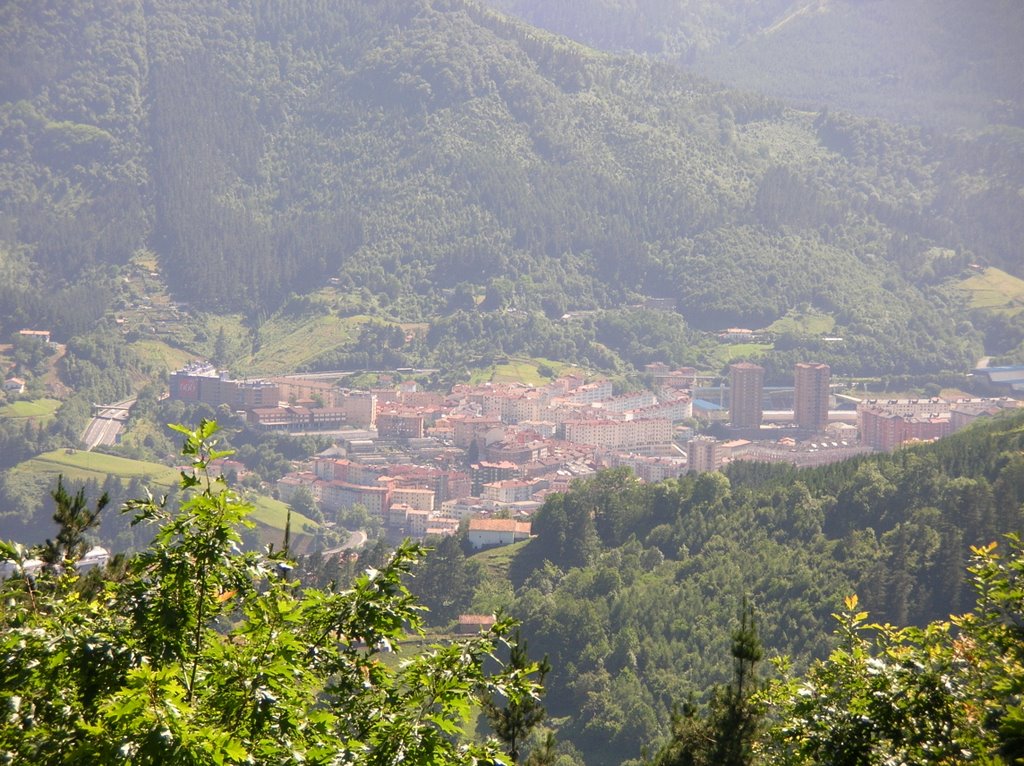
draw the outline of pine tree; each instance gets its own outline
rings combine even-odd
[[[760,722],[760,716],[750,697],[757,688],[756,664],[763,658],[763,650],[754,622],[752,608],[744,601],[741,624],[732,637],[732,654],[734,661],[734,679],[721,693],[712,708],[710,723],[715,742],[711,762],[720,766],[749,766],[753,761],[753,744]]]
[[[751,766],[754,762],[753,745],[761,723],[761,712],[751,699],[758,686],[756,666],[763,656],[763,650],[754,622],[752,608],[744,601],[740,626],[733,634],[731,651],[734,662],[733,682],[716,691],[706,711],[702,714],[691,698],[684,704],[682,710],[673,715],[671,738],[645,766]]]
[[[557,763],[558,753],[556,747],[556,741],[554,731],[547,730],[543,740],[539,746],[532,751],[525,762],[525,766],[553,766]]]
[[[505,744],[507,753],[514,763],[518,763],[523,743],[531,730],[543,720],[546,712],[538,697],[524,696],[516,701],[500,703],[493,697],[484,700],[483,709],[496,736]],[[510,645],[510,657],[506,669],[516,674],[530,675],[536,671],[538,684],[543,685],[544,680],[551,667],[546,657],[538,663],[531,663],[528,656],[526,641],[522,639],[518,628]]]
[[[89,508],[85,498],[85,487],[80,488],[73,497],[65,490],[62,474],[58,479],[57,487],[51,494],[56,506],[53,518],[58,526],[58,533],[55,540],[46,539],[41,557],[48,567],[54,568],[71,564],[81,558],[87,550],[86,534],[99,523],[99,515],[109,502],[109,497],[106,492],[99,498],[94,509]]]

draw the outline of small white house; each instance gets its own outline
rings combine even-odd
[[[34,576],[46,565],[40,558],[31,558],[19,563],[12,561],[0,561],[0,580],[19,574]],[[75,567],[79,573],[85,572],[95,568],[105,566],[109,560],[109,552],[101,546],[95,546],[89,550],[76,562]]]
[[[109,552],[104,548],[100,546],[95,546],[85,553],[82,557],[76,564],[76,569],[80,572],[84,572],[97,567],[103,567],[109,562]]]
[[[466,536],[471,545],[475,549],[512,544],[519,541],[529,539],[532,525],[530,521],[517,521],[513,519],[470,519]]]

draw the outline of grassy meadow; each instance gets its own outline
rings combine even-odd
[[[19,419],[33,419],[48,420],[54,416],[61,404],[60,400],[49,398],[43,398],[34,400],[22,400],[0,407],[0,418]]]
[[[180,477],[178,469],[160,464],[81,450],[61,449],[41,454],[20,464],[12,470],[16,473],[54,478],[60,474],[70,483],[76,484],[94,480],[101,484],[112,474],[125,482],[137,477],[156,494],[164,492],[177,484]],[[273,542],[278,549],[282,543],[288,508],[284,502],[262,495],[255,495],[248,498],[255,506],[250,518],[257,524],[261,541],[265,543]],[[302,515],[293,512],[291,521],[292,541],[297,551],[304,550],[318,526],[316,522]]]
[[[958,284],[958,288],[969,295],[969,306],[973,309],[982,309],[1014,316],[1024,310],[1024,280],[992,266],[969,277]]]

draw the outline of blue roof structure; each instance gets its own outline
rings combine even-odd
[[[974,375],[987,377],[990,383],[999,384],[1008,384],[1012,386],[1019,384],[1024,384],[1024,365],[1014,365],[1012,366],[1003,366],[978,368],[973,371]]]
[[[725,408],[715,403],[702,399],[696,399],[692,401],[692,406],[709,411],[724,411]]]

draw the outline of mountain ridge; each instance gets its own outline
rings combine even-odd
[[[87,30],[85,36],[52,14],[34,18],[25,3],[8,8],[12,28],[2,46],[34,62],[33,38],[67,49],[66,58],[39,74],[15,63],[1,90],[20,97],[2,109],[4,173],[0,198],[12,204],[0,269],[25,275],[0,292],[3,327],[48,320],[67,332],[99,320],[103,302],[46,307],[40,296],[76,279],[110,292],[109,273],[145,246],[155,251],[177,299],[215,311],[242,311],[256,329],[259,317],[332,280],[387,320],[444,323],[456,290],[495,295],[482,306],[514,307],[548,324],[567,309],[609,309],[650,296],[671,299],[686,324],[701,329],[744,323],[767,325],[803,303],[833,316],[850,347],[833,360],[853,372],[867,359],[879,360],[869,372],[918,373],[965,369],[981,351],[980,333],[959,331],[967,310],[937,289],[973,260],[1019,271],[1015,245],[1022,223],[1013,215],[1024,153],[1000,135],[955,137],[833,113],[801,113],[760,95],[730,91],[665,64],[595,52],[462,0],[339,5],[244,3],[207,14],[189,0],[164,0],[99,19],[99,4],[78,3],[70,14]],[[548,352],[514,344],[506,350]]]

